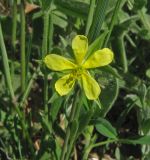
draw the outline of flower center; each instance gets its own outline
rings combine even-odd
[[[66,86],[68,86],[68,88],[72,88],[73,85],[75,81],[76,80],[80,79],[82,74],[83,74],[84,69],[82,68],[84,67],[80,67],[79,65],[79,67],[73,70],[69,77],[63,85]]]
[[[74,79],[79,79],[81,76],[84,70],[82,66],[77,67],[75,70],[72,71],[72,75]]]

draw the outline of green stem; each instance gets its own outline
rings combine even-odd
[[[48,46],[47,53],[50,53],[52,48],[53,38],[53,30],[54,32],[53,23],[53,18],[51,12],[49,15],[49,21],[48,36]],[[46,73],[45,76],[45,77],[47,84],[44,86],[47,86],[47,88],[45,89],[47,93],[47,95],[45,95],[45,101],[47,105],[48,101],[48,80],[47,81],[48,77]],[[48,119],[50,122],[50,107],[46,106],[44,107],[47,108],[46,112],[48,112]]]
[[[76,117],[79,112],[80,107],[78,106],[80,105],[77,106],[79,94],[79,91],[78,91],[73,103],[71,111],[68,125],[66,131],[66,135],[62,151],[61,155],[61,159],[59,160],[67,160],[66,158],[70,156],[70,150],[72,150],[72,146],[69,145],[69,141],[71,137],[72,138],[71,136],[70,138],[70,131],[71,127],[70,125]],[[72,145],[74,141],[72,141],[71,144]],[[69,154],[67,153],[69,150]]]
[[[5,76],[6,80],[6,83],[10,93],[10,98],[11,96],[12,101],[15,101],[15,97],[13,89],[12,84],[11,78],[9,65],[8,60],[8,58],[5,45],[3,36],[2,32],[1,23],[0,24],[0,46],[1,50],[2,58],[4,69]]]
[[[65,157],[65,160],[69,160],[70,158],[71,152],[73,151],[74,143],[75,145],[76,135],[77,132],[75,132],[73,137],[70,137],[70,140],[68,146],[69,146]]]
[[[87,149],[88,148],[94,143],[95,143],[96,137],[97,139],[96,133],[92,138],[94,127],[93,126],[89,126],[85,129],[87,130],[85,136],[84,134],[85,139],[85,143],[86,142],[84,146],[83,153],[83,157],[82,155],[83,158],[82,159],[84,160],[86,156],[87,158],[89,154],[89,153]]]
[[[83,157],[82,159],[85,160],[89,159],[88,158],[88,156],[90,152],[93,148],[98,147],[102,145],[104,145],[110,143],[116,142],[119,140],[117,139],[113,140],[115,139],[110,139],[106,141],[101,142],[94,144],[97,138],[96,134],[95,136],[93,136],[89,144],[90,145],[88,145],[84,148]]]
[[[92,148],[98,147],[109,143],[117,142],[119,140],[117,139],[109,139],[109,140],[97,143],[92,145]]]
[[[92,145],[89,145],[86,149],[83,156],[82,160],[87,160],[90,152],[92,149]]]
[[[23,131],[23,135],[25,139],[26,138],[29,144],[32,154],[34,155],[34,150],[33,146],[32,141],[29,135],[25,121],[25,117],[24,116],[17,105],[16,104],[15,97],[11,81],[10,70],[8,62],[8,59],[5,45],[2,32],[1,23],[0,24],[0,45],[1,49],[2,57],[4,68],[4,69],[6,80],[7,85],[10,92],[11,99],[12,99],[14,103],[13,104],[15,110],[19,117]]]
[[[47,105],[48,99],[48,75],[45,70],[44,77],[44,105],[45,113],[48,113],[48,103]]]
[[[49,23],[49,14],[48,12],[44,12],[43,19],[44,17],[44,27],[43,34],[42,49],[42,59],[44,58],[48,51],[48,39]],[[48,98],[48,80],[46,70],[44,66],[44,107],[46,114],[48,110],[48,104],[47,106]]]
[[[85,35],[87,36],[89,32],[93,19],[94,12],[95,6],[95,4],[96,0],[90,0],[90,7],[87,21]]]
[[[23,93],[25,89],[26,85],[26,63],[25,48],[25,13],[24,8],[24,4],[21,0],[20,7],[20,12],[21,28],[21,42],[20,40],[21,46],[20,45],[21,53],[21,92]]]
[[[44,12],[43,17],[44,25],[43,34],[42,49],[42,57],[43,59],[46,55],[48,50],[48,38],[49,24],[49,13],[48,12]]]
[[[21,101],[17,107],[15,105],[15,109],[18,115],[21,122],[21,123],[23,130],[24,136],[27,140],[31,150],[33,156],[34,158],[34,150],[32,141],[28,132],[28,131],[25,121],[25,114],[24,116],[23,112],[20,111],[20,107],[21,109],[22,107],[24,104],[24,103],[26,100],[29,94],[34,81],[36,78],[40,70],[40,67],[38,67],[36,71],[34,73],[28,84],[28,85],[25,91],[21,100]]]
[[[23,108],[21,107],[25,104],[24,103],[26,100],[29,94],[34,81],[38,74],[39,73],[40,67],[38,67],[36,71],[34,73],[28,84],[28,85],[24,93],[21,101],[17,107],[15,107],[16,111],[18,114],[21,121],[21,123],[24,133],[24,137],[27,138],[28,143],[30,147],[33,157],[34,157],[34,151],[33,144],[27,129],[25,122],[25,115],[22,113],[21,112],[19,108]]]
[[[32,141],[28,132],[27,126],[25,120],[25,116],[21,110],[20,111],[19,105],[17,105],[16,101],[12,103],[13,106],[15,110],[18,115],[19,119],[20,120],[23,132],[23,137],[27,140],[31,150],[32,155],[34,156],[34,148],[32,142]]]
[[[123,68],[123,72],[126,73],[128,72],[128,64],[126,52],[124,42],[124,34],[120,35],[116,40],[117,43],[118,41],[118,51],[119,49],[121,63]]]
[[[23,136],[28,142],[31,152],[34,158],[34,149],[33,144],[28,131],[26,122],[25,121],[25,116],[24,115],[19,108],[19,106],[14,105],[14,108],[19,117],[23,131]]]
[[[106,47],[111,34],[115,23],[116,21],[117,16],[118,12],[118,11],[120,8],[120,7],[122,0],[118,0],[115,7],[112,18],[109,28],[109,30],[108,35],[107,35],[105,40],[103,44],[103,47]]]
[[[74,136],[70,137],[69,140],[68,147],[69,145],[65,158],[65,160],[69,160],[71,153],[72,152],[75,141],[77,138],[77,131],[76,133],[75,131]],[[76,109],[73,119],[74,121],[76,119],[77,120],[79,116],[81,105],[81,103],[79,103],[76,105]],[[71,125],[70,128],[71,130],[74,129]]]
[[[53,25],[53,18],[51,13],[49,16],[49,27],[48,40],[48,53],[50,53],[52,48],[53,38],[53,34],[54,30]]]
[[[28,40],[26,41],[28,41],[26,55],[26,75],[27,79],[26,77],[26,82],[28,82],[28,74],[29,70],[30,58],[32,47],[32,39],[33,35],[32,31],[29,31]]]
[[[16,38],[17,24],[17,0],[14,0],[13,3],[12,19],[12,45],[13,51],[15,54],[16,42]]]
[[[146,17],[146,12],[145,14],[143,9],[142,9],[138,11],[139,16],[145,28],[149,31],[150,31],[150,25],[148,17]]]
[[[40,67],[38,67],[36,71],[35,71],[28,84],[25,91],[24,92],[24,93],[21,100],[19,104],[20,107],[22,107],[27,99],[28,96],[31,90],[33,83],[35,80],[40,70]]]
[[[89,140],[84,149],[84,151],[83,151],[83,158],[82,158],[83,160],[87,160],[90,152],[92,148],[92,146],[95,142],[97,138],[97,135],[96,134],[92,137],[93,129],[90,134]],[[94,128],[93,128],[94,129]]]
[[[94,144],[92,143],[96,140],[96,136],[95,138],[94,136],[92,141],[94,141],[90,144],[89,145],[86,149],[82,159],[85,160],[89,159],[88,158],[88,156],[90,152],[93,148],[97,147],[110,143],[117,142],[118,140],[119,139],[114,140],[113,138],[113,140],[109,140],[101,142]]]
[[[68,145],[70,134],[70,130],[69,125],[67,128],[66,135],[63,147],[62,149],[61,158],[60,160],[65,160],[65,155],[67,151]]]
[[[13,51],[12,55],[12,59],[13,59],[16,58],[15,57],[16,43],[16,38],[17,24],[17,0],[14,0],[13,2],[12,17],[12,37],[11,41],[12,45],[12,51]],[[14,75],[14,64],[13,60],[11,61],[11,75],[12,81],[13,83]]]

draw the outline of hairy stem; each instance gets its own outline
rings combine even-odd
[[[20,39],[21,47],[20,45],[21,55],[21,92],[23,93],[25,89],[26,85],[26,63],[25,48],[25,27],[26,29],[25,24],[25,15],[24,6],[24,2],[21,2],[20,5],[20,11],[21,27],[21,35]]]
[[[49,14],[48,12],[44,12],[43,18],[44,20],[44,27],[43,34],[42,49],[42,59],[44,58],[48,51],[48,39],[49,23]],[[44,68],[44,108],[46,113],[48,109],[47,100],[48,102],[48,82],[47,75],[45,67]]]

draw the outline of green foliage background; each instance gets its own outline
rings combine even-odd
[[[96,154],[101,160],[106,154],[118,160],[137,159],[149,160],[150,156],[150,70],[150,1],[144,0],[30,0],[26,1],[22,0],[2,0],[0,3],[0,91],[0,159],[17,159],[21,160],[30,159],[43,160],[52,159],[50,160],[89,159]],[[78,92],[76,87],[68,96],[60,97],[56,92],[54,88],[54,83],[61,75],[61,73],[55,73],[47,70],[42,62],[42,60],[46,54],[53,53],[72,58],[73,54],[71,47],[71,39],[78,34],[82,34],[87,36],[89,40],[89,46],[88,55],[92,54],[95,50],[107,47],[113,50],[115,57],[112,66],[102,67],[91,72],[101,86],[102,91],[98,101],[91,101],[87,100],[84,94]],[[70,115],[73,106],[81,109],[76,111],[75,116]]]

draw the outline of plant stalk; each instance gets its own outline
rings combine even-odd
[[[90,31],[88,36],[89,40],[90,43],[94,41],[100,34],[101,28],[104,21],[107,7],[109,3],[109,0],[98,0],[96,4],[95,13],[94,11],[94,16],[92,24],[90,28]]]
[[[109,30],[108,34],[105,39],[103,44],[103,48],[106,47],[111,34],[116,21],[117,15],[121,5],[122,0],[118,0],[115,7],[112,18],[109,28]]]
[[[95,6],[95,4],[96,0],[90,0],[90,7],[87,21],[85,35],[87,36],[89,32],[93,19],[94,12]]]
[[[6,49],[3,36],[1,24],[0,22],[0,45],[2,57],[3,64],[4,68],[4,72],[6,81],[6,84],[9,90],[11,99],[14,103],[15,100],[15,97],[13,89],[11,77],[9,65],[9,62]]]
[[[44,12],[43,18],[44,20],[44,27],[43,34],[42,49],[42,59],[45,57],[48,51],[48,40],[49,24],[49,14],[48,12]],[[43,65],[44,69],[44,107],[46,114],[48,111],[48,103],[47,105],[48,99],[48,79],[46,71],[46,69]]]
[[[21,52],[21,92],[23,93],[26,87],[26,63],[25,48],[26,43],[25,40],[25,27],[26,29],[25,24],[25,16],[24,3],[22,0],[20,3],[20,12],[21,28],[21,35],[20,39],[21,38],[20,42],[21,44],[20,48]]]
[[[75,143],[76,136],[75,136],[73,137],[75,138],[71,137],[70,136],[72,125],[71,125],[73,121],[73,120],[78,119],[80,111],[81,105],[81,100],[79,103],[78,98],[80,94],[80,91],[78,91],[73,103],[70,115],[69,121],[66,132],[66,135],[63,148],[61,155],[61,159],[59,160],[68,160],[70,157],[71,152],[73,147],[74,141]]]
[[[39,66],[32,76],[25,90],[21,100],[19,104],[19,107],[22,107],[27,99],[31,90],[33,83],[35,80],[40,70],[40,68]]]
[[[109,143],[117,142],[119,140],[117,139],[109,139],[109,140],[97,143],[92,145],[92,148],[98,147]]]
[[[17,0],[14,0],[13,3],[12,17],[12,42],[13,54],[15,54],[16,42],[16,38],[17,24]]]
[[[11,76],[12,82],[13,84],[14,74],[14,64],[13,60],[15,59],[16,43],[16,38],[17,24],[17,0],[14,0],[13,2],[12,17],[12,37],[11,41],[12,47],[12,54],[11,69]]]

